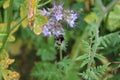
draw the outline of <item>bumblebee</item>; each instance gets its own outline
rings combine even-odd
[[[61,46],[61,44],[62,44],[64,40],[64,36],[62,34],[58,36],[55,36],[56,44],[56,45]]]

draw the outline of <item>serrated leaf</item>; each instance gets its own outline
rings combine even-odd
[[[44,61],[53,60],[56,58],[55,54],[56,56],[56,52],[54,48],[50,46],[48,47],[46,47],[46,50],[44,47],[38,50],[37,55],[40,56],[42,57],[40,58]]]
[[[84,54],[75,59],[78,60],[83,60],[87,58],[88,58],[88,54]]]
[[[14,71],[8,70],[4,70],[4,71],[3,75],[2,73],[4,80],[19,80],[20,76],[19,73],[18,73]]]
[[[80,66],[81,69],[83,67],[90,62],[89,61],[88,59],[85,59]]]
[[[14,59],[5,58],[5,59],[0,61],[0,67],[3,69],[7,69],[9,65],[13,63],[14,61]]]
[[[108,59],[102,55],[100,54],[98,54],[96,53],[95,57],[100,60],[103,64],[105,64],[109,63]]]
[[[36,63],[32,71],[32,76],[38,79],[39,80],[61,80],[61,76],[62,76],[60,72],[57,68],[56,65],[53,64],[49,62],[40,62]]]
[[[10,59],[8,53],[7,54],[6,50],[3,49],[0,54],[0,76],[0,80],[3,80],[1,78],[3,78],[5,80],[19,80],[19,74],[17,72],[13,72],[10,70],[8,70],[9,65],[13,63],[15,60],[14,59]],[[11,73],[12,73],[12,74],[11,75]]]

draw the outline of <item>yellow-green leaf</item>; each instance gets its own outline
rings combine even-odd
[[[33,24],[35,25],[34,26],[33,30],[36,35],[38,35],[42,32],[42,28],[38,25]]]
[[[7,24],[8,23],[0,23],[0,32],[6,32]]]
[[[3,5],[4,10],[5,9],[9,7],[9,4],[10,0],[6,0],[4,4]]]
[[[120,5],[119,4],[115,5],[115,6],[111,12],[110,12],[107,24],[107,26],[104,26],[110,31],[114,31],[118,29],[120,29]]]
[[[18,29],[20,25],[18,25],[11,31],[10,35],[11,34],[15,33]],[[16,21],[12,21],[11,25],[11,29],[19,22]]]
[[[21,39],[17,39],[14,43],[10,43],[10,46],[8,48],[11,54],[15,56],[16,55],[20,54],[21,50],[21,49],[23,42]]]
[[[20,17],[23,18],[27,15],[27,10],[26,6],[22,4],[20,8]],[[23,22],[22,20],[22,25],[24,28],[27,27],[28,23],[28,19],[26,18]]]
[[[88,22],[86,23],[90,24],[94,22],[97,22],[98,21],[98,17],[96,13],[94,12],[92,12],[89,14],[84,18],[85,22]]]
[[[48,23],[48,21],[47,17],[40,14],[37,14],[35,18],[35,24],[36,24],[42,27],[43,26]]]
[[[1,41],[0,44],[0,49],[2,45],[3,45]]]
[[[11,42],[15,41],[15,37],[12,35],[11,34],[8,38],[8,41]]]
[[[43,26],[48,23],[48,21],[47,17],[40,14],[39,14],[35,16],[34,28],[33,29],[35,34],[38,35],[42,32],[42,26]]]

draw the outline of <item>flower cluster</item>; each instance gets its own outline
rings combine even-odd
[[[74,27],[75,23],[76,18],[77,20],[77,15],[74,11],[70,10],[64,10],[63,8],[63,4],[59,5],[54,4],[54,7],[52,8],[46,9],[48,10],[44,9],[40,11],[42,15],[47,16],[49,18],[49,22],[45,25],[42,27],[42,32],[44,35],[45,36],[49,36],[53,35],[58,36],[62,34],[63,36],[64,34],[64,30],[62,24],[62,22],[67,22],[68,23],[70,27]]]

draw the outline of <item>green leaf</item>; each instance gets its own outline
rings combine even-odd
[[[0,37],[6,36],[8,34],[4,33],[0,33]]]
[[[34,28],[34,33],[38,35],[42,32],[42,28],[46,23],[47,25],[48,21],[47,17],[40,14],[37,14],[35,17],[35,22],[33,28],[34,26],[33,30]]]
[[[2,6],[5,1],[6,0],[1,0],[0,3],[0,8]]]
[[[14,10],[18,10],[20,8],[21,4],[23,4],[25,0],[14,0],[14,1],[13,5],[14,4],[13,8],[14,6]]]
[[[8,41],[11,42],[15,41],[15,37],[12,35],[11,34],[8,38]]]
[[[27,7],[23,4],[21,4],[20,11],[20,15],[21,19],[25,17],[26,16],[28,11],[27,12]],[[22,20],[22,25],[24,28],[27,27],[28,23],[28,19],[26,18],[23,22]]]
[[[46,24],[48,23],[48,21],[47,17],[40,14],[37,14],[35,17],[35,24],[39,25],[41,27]]]
[[[107,26],[106,26],[109,31],[114,31],[118,29],[120,29],[120,22],[119,24],[120,18],[120,14],[119,16],[120,12],[120,5],[118,5],[120,4],[116,5],[110,13],[109,16],[107,24]]]
[[[36,64],[33,69],[32,72],[32,74],[31,75],[36,78],[40,80],[61,80],[61,76],[62,76],[60,72],[54,64],[47,62],[40,62],[36,63]]]
[[[90,62],[88,61],[90,60],[86,59],[80,64],[80,68],[82,68]]]
[[[44,61],[47,61],[45,60],[49,61],[47,60],[53,60],[57,57],[56,56],[55,57],[56,53],[55,49],[51,47],[49,48],[46,46],[47,49],[43,48],[41,48],[37,51],[37,55],[42,57],[40,58]]]
[[[83,60],[87,58],[88,58],[88,54],[84,54],[75,59],[78,60]]]
[[[62,72],[61,73],[65,74],[63,75],[61,80],[79,80],[78,71],[76,69],[75,62],[68,58],[68,57],[64,57],[66,58],[63,58],[63,60],[57,63],[57,65],[58,69]]]

